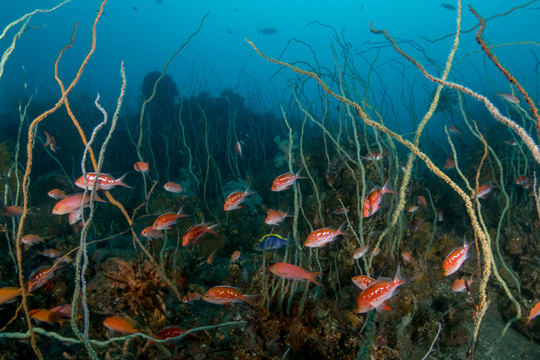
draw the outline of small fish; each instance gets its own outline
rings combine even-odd
[[[72,311],[72,305],[70,304],[63,304],[48,310],[51,312],[58,314],[60,317],[67,318],[71,317]]]
[[[182,302],[185,303],[191,303],[195,301],[197,301],[201,299],[202,295],[196,292],[189,292],[182,298]]]
[[[20,288],[12,287],[3,287],[5,288],[0,288],[0,305],[2,305],[8,303],[14,302],[18,296],[21,296],[21,290]]]
[[[441,6],[448,10],[453,11],[455,11],[456,10],[454,6],[450,4],[442,3],[441,2]]]
[[[280,210],[275,210],[271,209],[267,211],[267,216],[265,220],[265,224],[270,225],[278,226],[280,224],[284,221],[286,217],[290,217],[291,216],[287,213]]]
[[[511,146],[516,146],[519,144],[514,140],[505,140],[505,143]]]
[[[540,302],[539,302],[531,309],[530,314],[528,318],[527,324],[532,320],[538,316],[539,314],[540,316]]]
[[[46,141],[44,144],[44,146],[49,146],[51,151],[55,152],[57,147],[56,142],[54,136],[49,135],[48,133],[44,131],[44,132],[46,136]]]
[[[232,254],[230,261],[230,264],[232,264],[238,260],[241,255],[241,252],[237,250]]]
[[[235,144],[235,150],[239,157],[242,157],[243,153],[243,147],[245,147],[245,144],[241,141],[237,141]]]
[[[462,278],[460,279],[455,280],[452,286],[452,291],[455,292],[460,292],[469,291],[467,290],[471,287],[469,286],[475,281],[471,280],[466,280]]]
[[[47,193],[47,195],[56,200],[61,200],[66,198],[67,196],[65,192],[59,189],[53,189]]]
[[[258,33],[260,34],[267,35],[274,35],[277,31],[277,29],[273,28],[267,28],[265,29],[258,29]]]
[[[418,203],[422,208],[427,209],[427,202],[425,198],[426,197],[419,195],[421,196],[417,196],[417,199]]]
[[[250,300],[250,296],[244,294],[238,289],[233,287],[227,286],[215,286],[210,289],[203,295],[202,299],[210,303],[222,305],[225,305],[229,303],[235,303],[243,301],[255,307],[257,306]]]
[[[355,250],[353,254],[353,258],[356,259],[362,258],[369,250],[369,246],[367,245],[363,245]]]
[[[176,183],[172,182],[168,182],[163,186],[166,191],[174,193],[179,193],[184,191],[183,187],[180,185]]]
[[[70,225],[72,225],[76,223],[81,220],[82,220],[83,210],[83,208],[79,208],[69,213],[68,220]]]
[[[271,191],[276,192],[278,192],[286,190],[290,188],[296,181],[297,180],[302,179],[306,179],[306,177],[300,176],[301,168],[296,174],[288,173],[283,174],[275,178],[272,185],[271,190]]]
[[[411,206],[410,208],[409,206],[408,212],[413,213],[419,209],[419,206]]]
[[[164,233],[160,230],[156,230],[151,227],[153,226],[149,226],[147,227],[141,231],[141,235],[149,240],[156,239],[163,239],[164,235]]]
[[[444,170],[456,168],[455,167],[456,164],[455,161],[452,153],[451,155],[449,155],[446,161],[446,163],[444,167]]]
[[[134,170],[138,172],[145,173],[147,173],[149,170],[149,164],[150,163],[146,162],[139,161],[134,164]]]
[[[446,221],[444,219],[444,213],[441,209],[438,213],[438,217],[437,222],[442,222]]]
[[[188,217],[189,215],[182,214],[182,208],[180,208],[177,213],[170,212],[160,215],[154,222],[152,226],[153,231],[154,230],[160,230],[171,229],[172,225],[176,224],[177,220],[180,218],[184,217]]]
[[[317,276],[322,275],[322,272],[310,272],[306,270],[301,267],[291,264],[287,263],[277,263],[269,267],[270,271],[274,274],[282,278],[286,279],[295,280],[299,280],[303,281],[306,280],[320,286],[324,285],[318,282],[317,281]]]
[[[221,236],[212,229],[220,224],[216,224],[210,225],[210,223],[202,223],[198,224],[192,226],[188,229],[183,237],[182,242],[182,246],[187,246],[193,244],[198,243],[200,239],[203,235],[207,233],[211,233],[217,236]]]
[[[126,185],[123,181],[127,173],[120,177],[121,178],[115,179],[109,174],[101,173],[98,178],[96,190],[103,190],[107,191],[112,189],[116,186],[123,186],[130,189],[133,189],[133,187]],[[83,189],[85,189],[86,182],[88,185],[88,189],[92,189],[95,179],[96,181],[96,173],[91,172],[86,174],[86,181],[83,174],[78,180],[75,181],[75,185]]]
[[[444,271],[444,276],[448,276],[458,271],[464,262],[468,257],[468,251],[470,247],[474,242],[468,244],[464,243],[464,245],[460,247],[456,248],[450,252],[443,262],[442,266]]]
[[[154,338],[154,339],[159,340],[164,340],[172,338],[175,338],[184,334],[187,330],[177,326],[169,326],[160,331]],[[169,344],[170,346],[174,346],[174,344],[170,343],[174,341],[173,340],[165,342],[165,344]]]
[[[356,307],[356,313],[365,313],[373,310],[382,311],[389,310],[390,308],[387,304],[388,300],[397,294],[396,289],[400,286],[406,283],[407,281],[402,279],[401,276],[400,266],[399,265],[396,274],[393,280],[385,279],[380,279],[376,281],[363,291],[358,297]]]
[[[349,208],[348,208],[344,206],[340,206],[336,208],[332,211],[333,216],[334,215],[341,215],[345,214],[349,212]]]
[[[402,252],[401,255],[404,261],[409,264],[413,264],[414,263],[414,259],[412,255],[411,254],[407,252]]]
[[[60,256],[61,256],[61,254],[58,250],[54,249],[50,248],[52,249],[46,249],[38,253],[41,255],[48,258],[56,258]]]
[[[40,236],[33,234],[28,234],[30,235],[26,235],[21,239],[21,243],[22,243],[28,246],[32,246],[39,243],[43,241],[43,240]]]
[[[81,203],[82,205],[84,193],[76,193],[71,195],[66,198],[61,200],[54,205],[52,212],[52,214],[60,215],[64,215],[72,212],[76,210],[81,208]],[[89,206],[90,198],[90,194],[87,194],[84,198],[84,205],[85,207]],[[94,200],[98,202],[107,202],[102,199],[96,194],[94,196]]]
[[[372,152],[362,157],[362,160],[373,161],[378,161],[382,159],[383,157],[383,155],[377,152]]]
[[[309,234],[303,246],[310,247],[325,247],[329,243],[334,241],[337,236],[341,235],[345,236],[349,236],[349,234],[343,231],[344,224],[337,230],[328,227],[316,230]]]
[[[509,93],[503,92],[495,95],[506,101],[513,104],[517,104],[516,105],[520,103],[520,99],[514,95]]]
[[[488,194],[492,191],[493,188],[498,188],[490,183],[485,184],[479,186],[479,187],[473,190],[473,194],[469,198],[473,199],[477,196],[482,199],[486,199]]]
[[[280,235],[276,234],[266,234],[254,245],[254,249],[258,251],[278,249],[287,244],[288,240]]]
[[[132,5],[132,9],[136,11],[138,11],[138,8],[137,8],[133,6]]]
[[[23,212],[23,208],[19,206],[7,206],[2,210],[1,215],[3,215],[7,217],[17,217],[22,216]]]
[[[525,187],[527,185],[531,186],[530,185],[530,180],[528,176],[518,176],[520,177],[516,178],[515,184],[521,186]]]
[[[45,309],[36,309],[29,311],[29,315],[34,319],[38,321],[45,322],[54,327],[54,323],[59,323],[61,327],[62,326],[64,321],[58,314]]]
[[[380,247],[376,249],[372,252],[372,256],[374,257],[379,255],[381,251]]]
[[[411,224],[411,229],[412,227],[413,231],[421,231],[426,232],[426,231],[422,226],[422,222],[423,224],[424,219],[419,220],[415,219],[414,219]]]
[[[361,275],[351,278],[351,279],[356,286],[363,290],[367,289],[370,285],[377,281],[377,280],[372,278],[365,275]]]
[[[38,268],[30,275],[29,280],[27,285],[28,287],[28,291],[30,292],[34,290],[38,289],[46,284],[49,280],[53,278],[55,274],[54,274],[57,270],[62,268],[65,266],[58,262],[51,266],[43,266]]]
[[[103,322],[104,326],[110,330],[119,332],[125,334],[134,334],[140,332],[141,330],[134,328],[137,326],[133,320],[127,318],[123,318],[116,316],[106,318]]]
[[[382,200],[383,195],[387,193],[398,194],[389,187],[389,179],[382,188],[377,187],[373,188],[366,198],[363,207],[362,214],[363,212],[363,217],[367,217],[371,216],[377,212],[380,208]]]
[[[243,207],[239,204],[241,204],[245,201],[246,197],[250,195],[255,194],[255,192],[250,192],[249,189],[249,185],[246,190],[244,192],[240,191],[232,192],[227,198],[224,205],[224,211],[229,211],[233,210],[240,209]]]
[[[208,263],[206,264],[212,265],[213,263],[214,258],[216,251],[213,251],[208,257],[206,262]]]
[[[462,134],[461,133],[456,126],[452,124],[452,125],[449,126],[448,131],[452,133],[458,134]]]

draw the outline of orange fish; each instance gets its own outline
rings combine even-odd
[[[195,292],[189,292],[183,297],[182,302],[185,303],[189,303],[200,300],[202,296],[199,293]]]
[[[300,176],[301,168],[296,174],[288,173],[283,174],[275,178],[272,185],[271,190],[271,191],[278,192],[289,189],[298,179],[306,179],[306,177]]]
[[[344,222],[337,231],[333,229],[328,227],[317,230],[309,234],[303,246],[310,247],[325,247],[329,243],[335,240],[338,235],[349,236],[349,234],[343,231],[343,227],[346,226]]]
[[[358,297],[356,307],[356,313],[365,313],[373,310],[382,311],[391,309],[387,305],[387,301],[397,293],[396,289],[407,281],[401,278],[400,267],[399,267],[393,280],[387,279],[379,279],[366,288]]]
[[[187,246],[193,244],[198,243],[200,239],[203,235],[207,233],[211,233],[217,236],[220,236],[213,229],[220,224],[215,224],[210,226],[209,227],[210,223],[203,223],[197,224],[192,226],[188,229],[183,237],[182,242],[182,246]]]
[[[362,213],[363,217],[367,217],[371,216],[377,212],[380,208],[382,200],[383,195],[387,193],[398,194],[389,187],[389,179],[385,184],[382,188],[377,187],[373,188],[366,198],[363,207]]]
[[[401,255],[403,259],[406,263],[410,264],[414,263],[414,259],[412,255],[411,254],[407,252],[402,252]]]
[[[62,327],[64,320],[62,320],[58,314],[45,309],[35,309],[30,311],[29,312],[30,316],[37,321],[45,322],[52,326],[55,324],[53,323],[59,323]]]
[[[444,170],[449,169],[454,169],[456,164],[455,161],[452,153],[451,155],[449,155],[446,161],[446,163],[444,167]]]
[[[75,193],[63,199],[56,203],[52,210],[52,214],[60,215],[64,215],[72,212],[76,210],[81,208],[81,203],[82,205],[84,193]],[[90,200],[90,194],[88,193],[84,198],[84,207],[88,207]],[[94,200],[98,202],[107,202],[102,199],[95,193]]]
[[[291,264],[287,263],[276,263],[270,267],[270,271],[274,274],[282,278],[286,279],[295,280],[299,280],[303,281],[306,280],[320,286],[324,285],[318,282],[317,281],[317,276],[322,275],[322,272],[310,272],[306,270],[301,267]]]
[[[257,306],[248,298],[252,297],[244,294],[238,289],[233,287],[227,286],[215,286],[210,289],[203,295],[202,299],[210,303],[222,305],[225,305],[229,303],[234,303],[243,301],[255,307]]]
[[[44,146],[49,146],[51,151],[55,152],[57,147],[56,142],[54,136],[50,135],[46,132],[44,130],[44,132],[46,136],[46,141],[44,144]]]
[[[76,223],[81,220],[82,220],[83,210],[83,208],[79,208],[69,213],[68,220],[69,220],[69,224],[72,225]]]
[[[28,292],[38,289],[46,284],[50,279],[54,277],[55,271],[65,266],[66,265],[60,265],[60,263],[56,263],[52,266],[44,266],[37,269],[30,275],[29,280],[27,285],[28,287]]]
[[[267,216],[265,220],[265,224],[270,225],[278,226],[280,224],[284,221],[286,217],[290,217],[291,216],[287,214],[280,210],[275,210],[271,209],[267,211]]]
[[[104,326],[110,330],[119,332],[125,334],[129,333],[130,334],[134,334],[141,331],[135,328],[136,325],[134,321],[130,319],[118,317],[119,316],[107,317],[103,322]]]
[[[28,234],[30,235],[26,235],[21,239],[21,243],[26,244],[24,245],[31,246],[37,244],[43,241],[43,240],[40,236],[32,234]]]
[[[353,259],[358,259],[363,257],[369,250],[369,246],[368,245],[364,245],[358,248],[357,248],[353,254]]]
[[[158,238],[161,239],[163,239],[164,235],[162,231],[153,229],[152,226],[149,226],[142,230],[140,234],[144,237],[150,240]]]
[[[409,206],[408,212],[411,212],[412,213],[418,210],[419,208],[419,206],[411,206],[410,208]]]
[[[498,188],[490,183],[485,184],[481,185],[478,188],[474,189],[473,194],[469,198],[473,199],[477,196],[482,199],[486,199],[488,194],[492,191],[493,188]]]
[[[178,184],[173,182],[168,182],[164,185],[164,189],[169,192],[175,193],[179,193],[184,191],[184,190],[181,185]]]
[[[232,254],[230,261],[230,265],[231,264],[237,261],[239,258],[241,254],[241,252],[237,250]]]
[[[533,319],[540,315],[540,302],[539,302],[531,309],[530,314],[528,318],[527,324]]]
[[[448,276],[458,271],[468,256],[468,251],[470,247],[474,242],[468,244],[464,243],[464,245],[453,250],[449,254],[445,259],[443,263],[444,276]]]
[[[12,287],[3,287],[5,288],[0,288],[0,305],[2,305],[8,303],[14,302],[18,296],[21,296],[21,290],[20,288]]]
[[[47,193],[50,197],[56,200],[61,200],[66,198],[67,196],[64,191],[63,191],[59,189],[53,189]]]
[[[160,331],[154,338],[154,339],[159,340],[164,340],[178,337],[185,333],[187,330],[177,326],[169,326]],[[173,347],[175,346],[171,343],[175,340],[173,340],[165,342],[166,345],[170,343],[172,344],[169,345]]]
[[[456,126],[452,124],[453,125],[448,126],[450,127],[448,128],[449,132],[457,134],[461,134],[457,127]]]
[[[367,289],[370,285],[377,281],[376,280],[368,276],[364,275],[358,275],[360,276],[356,276],[351,279],[356,286],[363,290]]]
[[[459,279],[455,280],[452,286],[452,291],[454,292],[458,292],[469,291],[467,290],[471,287],[469,286],[475,281],[471,280],[467,280],[460,278],[462,279]]]
[[[147,173],[149,170],[149,164],[150,163],[146,162],[139,161],[134,164],[134,167],[135,171],[143,173]]]
[[[189,215],[185,215],[180,212],[182,212],[182,208],[180,208],[178,212],[176,214],[172,212],[170,212],[163,214],[156,219],[153,224],[152,227],[153,230],[160,230],[171,229],[171,226],[175,224],[179,218],[186,217],[190,216]]]
[[[40,252],[39,253],[39,254],[45,257],[52,258],[56,258],[60,256],[61,254],[58,250],[54,249],[46,249]]]
[[[123,181],[127,173],[120,177],[121,178],[116,179],[109,174],[101,173],[97,181],[97,185],[96,190],[110,190],[116,186],[120,185],[133,190],[133,187],[126,185]],[[88,183],[88,189],[92,189],[95,179],[96,181],[96,173],[92,172],[86,174],[86,181],[83,174],[75,183],[75,185],[83,189],[85,188],[86,183]]]
[[[418,203],[422,208],[427,209],[427,202],[424,196],[417,196],[417,199]]]
[[[212,265],[214,259],[215,253],[217,251],[212,252],[210,255],[209,255],[207,260],[207,264]]]
[[[362,155],[362,160],[373,161],[378,161],[382,159],[383,157],[383,155],[377,152],[373,152],[363,156]]]
[[[22,216],[23,212],[23,208],[19,206],[7,206],[2,210],[1,215],[3,215],[7,217],[17,217]]]
[[[527,189],[529,189],[531,185],[530,182],[530,180],[528,176],[518,176],[520,177],[516,178],[515,184],[523,187]]]
[[[248,187],[244,192],[240,191],[232,192],[227,198],[224,205],[224,211],[229,211],[242,208],[241,204],[244,202],[246,197],[250,195],[255,194],[255,192],[250,192],[249,189],[249,185]]]

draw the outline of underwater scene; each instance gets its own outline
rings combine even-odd
[[[539,0],[403,1],[399,0],[311,2],[301,1],[31,0],[0,2],[0,359],[353,359],[540,359],[540,30]]]

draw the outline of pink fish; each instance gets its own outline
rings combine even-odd
[[[334,215],[343,215],[349,212],[349,208],[348,208],[344,206],[340,206],[336,208],[332,211],[333,216]]]
[[[62,215],[70,213],[76,210],[81,208],[81,206],[83,199],[84,193],[76,193],[69,196],[68,197],[57,202],[53,208],[52,213],[58,215]],[[84,206],[87,207],[90,201],[90,194],[88,193],[84,199]],[[95,193],[94,200],[98,202],[107,202],[102,199]]]
[[[449,126],[448,131],[452,133],[459,134],[461,134],[457,127],[453,124]]]
[[[275,178],[272,185],[271,190],[272,191],[274,192],[278,192],[283,191],[288,189],[299,179],[306,179],[306,177],[300,176],[301,168],[296,174],[288,173],[283,174]]]
[[[377,281],[377,280],[365,275],[358,275],[360,276],[356,276],[351,279],[356,286],[363,290],[367,289],[370,285]]]
[[[47,195],[56,200],[61,200],[66,198],[67,196],[64,191],[63,191],[59,189],[53,189],[47,193]]]
[[[388,193],[397,194],[397,193],[389,187],[389,179],[382,188],[377,187],[373,188],[366,198],[363,207],[362,213],[363,217],[367,217],[371,216],[377,212],[380,208],[382,201],[383,195]]]
[[[407,282],[401,278],[400,267],[399,267],[393,280],[385,279],[379,279],[364,290],[359,296],[357,300],[356,313],[365,313],[374,310],[380,311],[389,310],[390,308],[387,304],[388,300],[397,294],[397,288]]]
[[[410,264],[414,263],[414,259],[412,255],[411,254],[407,252],[402,252],[401,255],[403,259],[406,263]]]
[[[29,280],[27,285],[28,287],[28,291],[30,292],[34,290],[38,289],[46,284],[50,279],[54,277],[55,271],[65,266],[58,263],[56,263],[52,266],[42,266],[37,269],[30,275]]]
[[[482,199],[486,199],[488,194],[492,191],[493,188],[498,188],[490,183],[485,184],[481,185],[478,188],[474,189],[473,194],[469,198],[473,199],[477,196]]]
[[[344,224],[337,230],[328,227],[317,230],[309,234],[303,246],[310,247],[325,247],[329,243],[335,240],[338,235],[349,236],[349,234],[343,231]]]
[[[196,292],[189,292],[182,298],[182,302],[185,303],[191,303],[195,301],[197,301],[201,299],[202,295]]]
[[[444,170],[456,168],[455,167],[456,164],[454,159],[453,157],[453,154],[450,154],[447,159],[446,162],[445,167],[444,165]]]
[[[164,235],[164,233],[160,230],[156,230],[151,227],[153,226],[149,226],[147,227],[141,231],[141,235],[149,240],[156,239],[156,238],[163,239]]]
[[[383,157],[383,155],[377,152],[372,152],[362,157],[362,160],[373,161],[378,161],[382,159]]]
[[[509,93],[503,92],[495,95],[506,101],[513,104],[517,104],[516,105],[520,103],[520,99],[514,95]]]
[[[356,259],[362,258],[369,250],[369,246],[368,245],[364,245],[356,249],[353,255],[353,258]]]
[[[230,261],[230,264],[232,264],[238,260],[241,254],[241,252],[237,250],[232,254]]]
[[[184,190],[181,185],[178,184],[173,182],[168,182],[164,185],[164,189],[169,192],[175,193],[179,193],[184,191]]]
[[[178,212],[176,214],[172,212],[170,212],[160,215],[154,222],[152,226],[153,231],[154,230],[160,230],[171,229],[171,226],[175,224],[178,220],[178,219],[183,217],[187,217],[190,215],[186,215],[182,214],[182,208],[180,208]]]
[[[72,225],[76,223],[81,220],[82,220],[83,210],[83,208],[81,208],[74,210],[75,211],[69,213],[68,220],[69,220],[69,224]]]
[[[197,224],[192,226],[188,229],[183,237],[182,242],[182,246],[187,246],[193,244],[198,243],[200,239],[204,234],[209,233],[219,236],[213,229],[220,224],[216,224],[210,225],[210,223],[203,223]]]
[[[120,185],[133,190],[133,187],[126,185],[123,181],[127,173],[120,177],[121,178],[116,179],[109,174],[101,173],[97,181],[97,185],[96,190],[103,190],[107,191],[112,189],[116,186]],[[86,174],[86,181],[83,174],[79,179],[75,181],[75,185],[85,190],[86,183],[88,183],[88,189],[92,189],[93,185],[96,180],[96,173],[92,172]]]
[[[44,132],[46,136],[46,141],[44,144],[44,146],[49,146],[51,151],[55,152],[57,147],[57,145],[54,136],[50,135],[46,132],[44,130]]]
[[[26,235],[21,239],[21,243],[22,243],[28,246],[32,246],[39,243],[43,241],[43,240],[40,236],[32,234],[28,234],[30,235]]]
[[[462,279],[459,279],[455,280],[452,286],[452,291],[455,292],[460,292],[469,291],[467,290],[471,287],[469,286],[475,281],[471,280],[467,280],[460,278]]]
[[[295,280],[305,280],[310,281],[317,285],[322,286],[324,285],[316,281],[317,276],[322,274],[322,272],[310,272],[298,266],[292,264],[286,263],[276,263],[270,267],[270,271],[274,274],[278,276],[286,279]]]

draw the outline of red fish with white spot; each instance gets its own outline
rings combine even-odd
[[[288,173],[283,174],[275,178],[272,185],[271,190],[271,191],[276,192],[278,192],[286,190],[290,188],[296,181],[297,180],[302,179],[306,179],[306,177],[300,176],[301,168],[296,174]]]
[[[75,180],[75,185],[85,190],[86,182],[88,185],[88,189],[92,189],[93,185],[97,177],[97,185],[96,190],[103,190],[107,191],[112,189],[116,186],[123,186],[130,189],[133,189],[133,187],[129,186],[123,182],[125,177],[127,173],[120,177],[121,178],[116,179],[109,174],[105,174],[103,173],[96,177],[96,173],[92,172],[86,174],[86,181],[83,174],[76,182]]]
[[[377,212],[380,208],[382,201],[383,195],[388,193],[397,194],[397,193],[389,187],[389,179],[382,188],[377,187],[373,188],[366,198],[363,207],[362,213],[363,217],[367,217],[371,216]]]
[[[477,196],[482,199],[486,199],[488,194],[492,191],[493,188],[498,188],[490,183],[487,184],[484,184],[479,186],[478,188],[474,189],[473,194],[469,198],[473,199]]]
[[[276,263],[270,267],[270,271],[274,274],[282,278],[287,279],[294,280],[309,281],[317,285],[322,286],[324,285],[317,281],[317,277],[323,273],[321,272],[310,272],[301,267],[292,264],[286,263]]]
[[[370,153],[362,157],[362,160],[373,161],[378,161],[382,159],[383,157],[383,155],[377,152],[372,152],[374,153]]]
[[[367,289],[372,284],[377,281],[377,280],[365,275],[360,275],[352,278],[351,279],[356,286],[363,290]]]
[[[273,225],[276,226],[280,224],[284,221],[286,217],[290,217],[291,216],[287,213],[280,210],[275,210],[271,209],[267,211],[267,216],[265,220],[265,224],[269,225]]]
[[[207,233],[211,233],[217,236],[220,236],[212,229],[220,225],[216,224],[210,225],[210,223],[203,223],[197,224],[192,226],[188,229],[183,237],[182,242],[182,246],[186,246],[197,243],[203,235]]]
[[[221,305],[225,305],[231,303],[245,302],[255,307],[257,306],[250,300],[248,295],[243,294],[239,289],[229,286],[215,286],[210,289],[203,295],[202,299],[210,303]]]
[[[29,280],[27,285],[28,287],[28,291],[30,292],[34,290],[38,289],[46,284],[49,280],[53,278],[55,271],[65,266],[66,265],[60,265],[60,263],[56,263],[55,265],[48,267],[41,267],[36,270],[30,275]]]
[[[466,243],[462,246],[455,249],[450,252],[443,262],[444,276],[448,276],[458,271],[464,262],[468,257],[468,251],[470,247],[474,242],[470,242],[472,243],[466,244]]]
[[[240,209],[243,207],[239,204],[241,204],[245,201],[247,196],[254,194],[256,193],[254,192],[250,192],[249,189],[249,185],[248,187],[244,192],[240,191],[232,192],[227,198],[224,205],[224,211],[229,211],[233,210]]]
[[[178,219],[184,217],[188,217],[189,215],[182,214],[182,209],[181,207],[177,213],[170,212],[160,215],[154,222],[152,226],[153,231],[154,230],[160,230],[171,229],[173,224],[174,225],[177,223]]]
[[[344,224],[337,230],[328,227],[326,228],[319,229],[310,233],[303,246],[310,247],[325,247],[329,243],[334,241],[338,235],[348,236],[349,234],[343,231]]]
[[[365,313],[373,310],[382,311],[391,309],[386,303],[386,302],[396,294],[396,289],[408,281],[401,279],[400,268],[398,265],[398,269],[393,280],[385,279],[380,279],[373,283],[360,294],[357,300],[356,309],[356,313]]]

